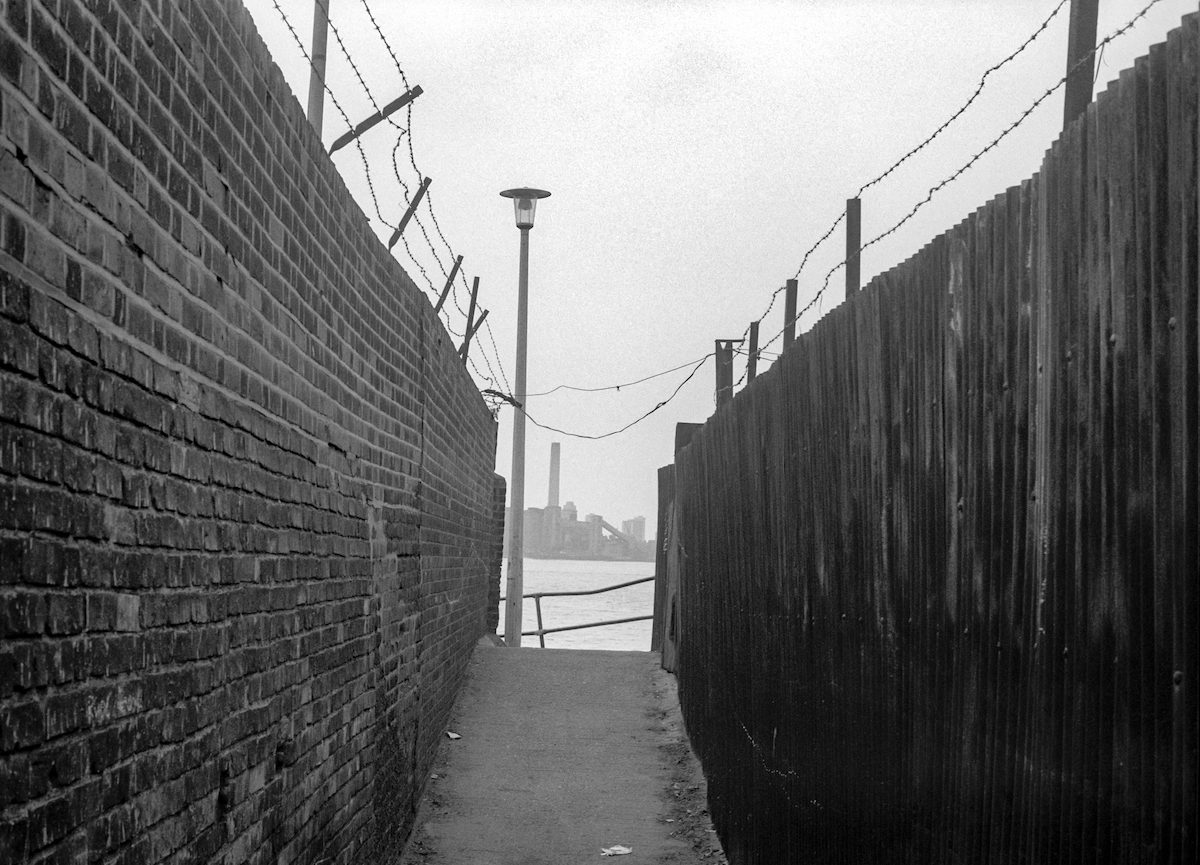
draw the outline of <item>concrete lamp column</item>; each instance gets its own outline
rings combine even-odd
[[[527,350],[529,233],[533,226],[537,200],[550,196],[548,191],[529,188],[515,188],[500,192],[501,196],[513,199],[516,225],[520,232],[520,251],[516,363],[512,447],[512,464],[510,482],[511,517],[508,525],[509,555],[506,585],[505,631],[504,636],[506,647],[520,647],[521,640],[523,603],[524,484],[525,442],[526,359]]]

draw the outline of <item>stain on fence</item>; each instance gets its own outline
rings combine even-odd
[[[1198,464],[1197,56],[1200,28],[1195,15],[1114,82],[1049,151],[1038,175],[999,196],[827,316],[713,418],[676,457],[674,482],[679,564],[678,673],[687,725],[708,776],[712,813],[731,863],[1195,862],[1197,852]]]

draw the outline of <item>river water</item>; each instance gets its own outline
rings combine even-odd
[[[654,562],[626,562],[526,559],[524,563],[524,594],[549,591],[576,591],[600,588],[654,575]],[[653,609],[654,582],[647,582],[635,586],[595,595],[542,598],[543,625],[549,628],[651,614]],[[650,646],[651,621],[643,621],[546,635],[546,648],[629,650],[648,651]],[[524,632],[538,628],[534,599],[526,598],[523,605]],[[538,646],[537,636],[522,637],[522,647]],[[504,603],[500,607],[499,630],[504,630]],[[505,592],[507,584],[502,576],[501,593]]]

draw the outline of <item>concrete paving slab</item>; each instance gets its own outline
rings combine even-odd
[[[403,861],[408,865],[567,865],[613,861],[617,865],[648,863],[711,863],[724,861],[707,816],[703,778],[683,732],[673,677],[661,670],[656,653],[500,648],[482,644],[475,652],[468,681],[456,709],[452,730],[463,738],[445,742]],[[631,854],[606,858],[601,851],[618,845],[633,849]]]

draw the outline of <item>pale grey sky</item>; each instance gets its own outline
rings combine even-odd
[[[1048,16],[1059,0],[861,0],[857,2],[554,2],[550,0],[367,0],[411,83],[424,88],[411,113],[416,164],[430,178],[434,213],[469,277],[481,276],[481,297],[509,383],[514,371],[518,234],[503,188],[528,185],[550,190],[531,235],[529,392],[620,384],[703,357],[717,338],[738,338],[859,188],[932,132],[972,94],[985,70],[1017,48]],[[657,467],[670,463],[675,422],[705,420],[713,410],[714,371],[711,359],[670,404],[624,434],[593,443],[528,426],[526,505],[545,505],[550,442],[562,441],[562,497],[615,523],[639,514],[654,524]],[[990,77],[978,101],[928,148],[862,197],[864,242],[893,225],[936,184],[985,146],[1065,73],[1068,3],[1027,51]],[[996,194],[1034,173],[1061,126],[1062,90],[892,237],[864,252],[863,281],[905,259]],[[623,426],[669,395],[687,375],[686,369],[641,385],[604,393],[559,392],[527,402],[532,419],[573,432],[599,434]],[[331,0],[331,15],[378,104],[403,91],[396,67],[358,0]],[[1145,18],[1105,50],[1098,67],[1098,90],[1198,7],[1194,0],[1160,0]],[[260,31],[300,101],[306,103],[308,67],[271,0],[246,0]],[[394,225],[406,208],[391,165],[397,130],[380,125],[366,135],[364,146],[383,217]],[[371,113],[370,103],[331,35],[329,85],[355,123]],[[800,277],[800,304],[813,297],[845,249],[841,228],[812,257]],[[391,233],[375,216],[358,151],[348,146],[333,158],[381,237]],[[1151,0],[1100,0],[1099,39],[1136,15]],[[439,289],[445,278],[415,225],[405,232],[416,259]],[[311,35],[312,0],[277,0],[305,44]],[[502,409],[496,470],[510,475],[512,410]],[[839,301],[843,287],[839,270],[824,301],[800,324],[803,331]],[[324,136],[327,145],[347,128],[336,109],[326,104]],[[471,350],[482,371],[498,362],[486,335]],[[399,153],[400,177],[414,189],[418,183],[404,143]],[[781,302],[761,325],[764,343],[782,327]],[[424,221],[444,266],[451,261],[423,207]],[[417,283],[429,288],[401,246],[396,255]],[[453,309],[449,326],[461,333],[464,316]]]

